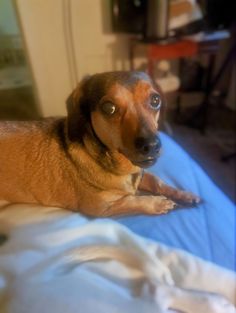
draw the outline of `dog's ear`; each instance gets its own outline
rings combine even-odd
[[[67,113],[67,133],[69,140],[74,141],[80,141],[83,136],[86,130],[86,126],[88,122],[89,116],[89,104],[87,100],[86,93],[86,84],[88,83],[90,76],[86,76],[78,85],[75,89],[67,99],[66,101]]]

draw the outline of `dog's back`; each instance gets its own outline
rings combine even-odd
[[[64,121],[59,119],[50,118],[32,122],[0,122],[0,198],[13,202],[29,202],[34,203],[40,200],[40,194],[48,194],[48,188],[55,188],[56,182],[56,178],[60,177],[64,161],[60,162],[64,150],[60,147],[63,145],[63,129]],[[34,175],[34,179],[30,178]]]
[[[0,199],[6,200],[14,203],[18,202],[37,203],[77,210],[80,208],[92,209],[98,207],[100,202],[103,207],[103,201],[109,199],[114,200],[120,196],[124,184],[123,178],[108,172],[101,167],[97,161],[91,156],[83,145],[76,143],[69,143],[66,134],[66,119],[49,118],[40,121],[26,122],[0,122]],[[129,188],[133,189],[131,176],[128,182]],[[114,189],[112,193],[106,191],[110,188]],[[118,197],[114,190],[118,189]]]

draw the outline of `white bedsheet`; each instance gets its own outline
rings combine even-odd
[[[226,313],[236,312],[235,307],[235,275],[231,272],[199,259],[185,252],[152,242],[135,235],[126,228],[108,219],[100,219],[90,220],[78,214],[55,208],[25,205],[3,205],[0,209],[0,234],[6,234],[8,238],[0,247],[0,313],[73,313],[77,312],[90,313],[103,313],[127,312],[132,313],[151,312]]]

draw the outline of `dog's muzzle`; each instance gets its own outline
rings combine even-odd
[[[155,163],[159,155],[161,147],[161,142],[159,136],[153,136],[151,137],[137,137],[135,141],[135,148],[138,156],[137,160],[133,162],[135,164],[143,168],[151,166]]]

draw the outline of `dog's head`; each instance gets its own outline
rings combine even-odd
[[[163,99],[161,93],[153,83],[147,74],[140,72],[123,72],[110,72],[98,74],[85,78],[73,92],[67,101],[68,118],[67,122],[68,128],[68,136],[71,141],[83,141],[83,138],[88,131],[92,132],[95,139],[108,150],[120,152],[135,165],[142,167],[147,167],[154,164],[158,156],[161,146],[160,140],[158,136],[158,122],[160,114],[160,110]]]

